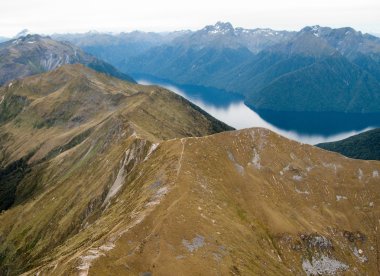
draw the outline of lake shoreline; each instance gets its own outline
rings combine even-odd
[[[162,86],[185,98],[201,108],[214,117],[223,122],[237,129],[256,127],[264,127],[290,139],[313,145],[320,143],[329,142],[343,139],[380,126],[380,113],[370,114],[362,114],[331,112],[295,112],[263,110],[257,110],[253,107],[246,104],[243,96],[237,94],[214,88],[192,85],[182,85],[176,84],[168,80],[163,80],[153,76],[138,74],[131,75],[141,84]]]

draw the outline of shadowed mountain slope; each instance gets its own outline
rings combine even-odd
[[[138,130],[153,142],[157,139],[169,139],[177,137],[200,136],[231,129],[181,97],[162,88],[136,85],[106,76],[81,65],[66,65],[48,73],[13,82],[11,85],[0,88],[0,130],[1,135],[0,150],[0,160],[2,180],[6,185],[1,187],[1,209],[7,209],[15,202],[20,201],[17,196],[18,179],[24,177],[29,171],[31,166],[43,164],[60,154],[78,145],[92,137],[97,141],[92,142],[91,150],[99,149],[98,143],[113,143],[111,137],[118,135],[130,135]],[[99,134],[101,128],[105,133]],[[12,180],[7,182],[3,179]]]
[[[41,73],[55,69],[60,66],[66,64],[73,64],[78,63],[83,64],[100,72],[128,81],[135,82],[132,78],[125,74],[119,71],[111,65],[96,58],[84,52],[78,47],[65,42],[59,42],[54,40],[49,37],[44,37],[37,35],[26,35],[0,44],[0,85],[1,85],[11,80]]]
[[[380,129],[379,128],[371,130],[350,137],[343,140],[332,142],[326,143],[322,143],[315,146],[331,151],[337,152],[348,157],[352,158],[368,160],[380,160]]]

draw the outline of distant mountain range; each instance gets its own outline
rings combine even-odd
[[[187,33],[189,31],[184,31],[165,33],[156,33],[150,32],[148,33],[137,31],[115,35],[107,33],[101,33],[92,31],[84,34],[58,34],[52,35],[53,39],[61,41],[68,41],[80,47],[87,52],[94,55],[103,60],[113,64],[118,67],[124,65],[125,61],[134,56],[136,56],[153,47],[169,43],[174,39]]]
[[[251,29],[235,28],[229,23],[219,22],[197,31],[189,31],[161,34],[136,32],[117,36],[90,33],[79,35],[56,35],[57,39],[68,40],[82,47],[89,52],[108,61],[124,72],[150,75],[177,83],[199,85],[219,88],[244,95],[248,105],[256,109],[279,111],[304,111],[325,112],[329,111],[351,113],[373,113],[380,112],[380,38],[359,32],[351,28],[343,28],[335,29],[317,26],[307,27],[298,32],[276,31],[269,29]]]
[[[342,140],[334,142],[324,143],[318,144],[317,146],[324,149],[331,151],[337,152],[348,157],[357,159],[372,160],[380,160],[380,128],[370,130]]]
[[[56,41],[49,37],[45,37],[38,35],[26,35],[4,42],[0,44],[0,85],[1,85],[11,80],[20,78],[53,70],[65,64],[69,64],[80,63],[96,70],[121,79],[135,82],[132,78],[116,69],[115,67],[97,58],[86,53],[80,48],[69,43]]]

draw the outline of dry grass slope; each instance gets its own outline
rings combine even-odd
[[[6,133],[7,140],[1,143],[3,154],[3,164],[10,164],[26,155],[30,169],[17,185],[15,203],[0,215],[0,266],[4,275],[155,275],[376,275],[380,273],[379,246],[380,162],[355,160],[311,146],[291,141],[265,129],[250,129],[217,133],[229,128],[200,111],[181,98],[161,88],[136,86],[104,77],[80,66],[58,69],[76,73],[54,72],[40,78],[35,77],[13,84],[20,89],[9,91],[7,87],[0,90],[0,96],[5,95],[5,101],[16,94],[27,98],[27,103],[16,116],[0,125],[1,133]],[[44,81],[53,79],[54,75],[67,78],[62,86]],[[41,81],[46,88],[40,91],[31,87]],[[54,122],[36,127],[35,122],[46,121],[47,117]],[[65,114],[68,101],[68,115],[59,116],[54,114]],[[112,102],[116,94],[118,101]],[[94,107],[100,112],[92,112]]]
[[[81,65],[67,65],[51,72],[17,81],[0,89],[0,96],[3,100],[0,106],[0,115],[6,114],[7,108],[16,106],[12,116],[0,122],[1,141],[0,146],[1,167],[0,176],[0,196],[11,200],[1,213],[0,238],[2,242],[0,246],[0,260],[1,274],[17,275],[40,264],[44,258],[50,258],[55,251],[71,238],[77,240],[70,245],[78,249],[106,233],[116,220],[121,218],[111,216],[111,220],[97,236],[87,232],[88,236],[77,236],[78,233],[84,233],[88,225],[98,220],[107,209],[113,198],[108,195],[123,164],[124,172],[121,177],[123,185],[126,180],[133,188],[131,170],[138,176],[138,163],[143,160],[155,143],[164,139],[172,139],[178,137],[199,136],[232,129],[196,108],[187,101],[171,92],[155,86],[141,86],[121,81],[95,72]],[[124,211],[135,209],[138,204],[130,199],[131,208]],[[8,181],[17,173],[18,177],[16,183]],[[24,164],[26,169],[21,170],[15,164]],[[25,99],[24,101],[13,103],[17,97]]]

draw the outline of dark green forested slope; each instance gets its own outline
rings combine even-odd
[[[380,127],[372,130],[364,132],[354,136],[352,136],[343,140],[334,142],[319,144],[315,146],[331,151],[337,152],[348,157],[352,158],[370,160],[380,160]]]

